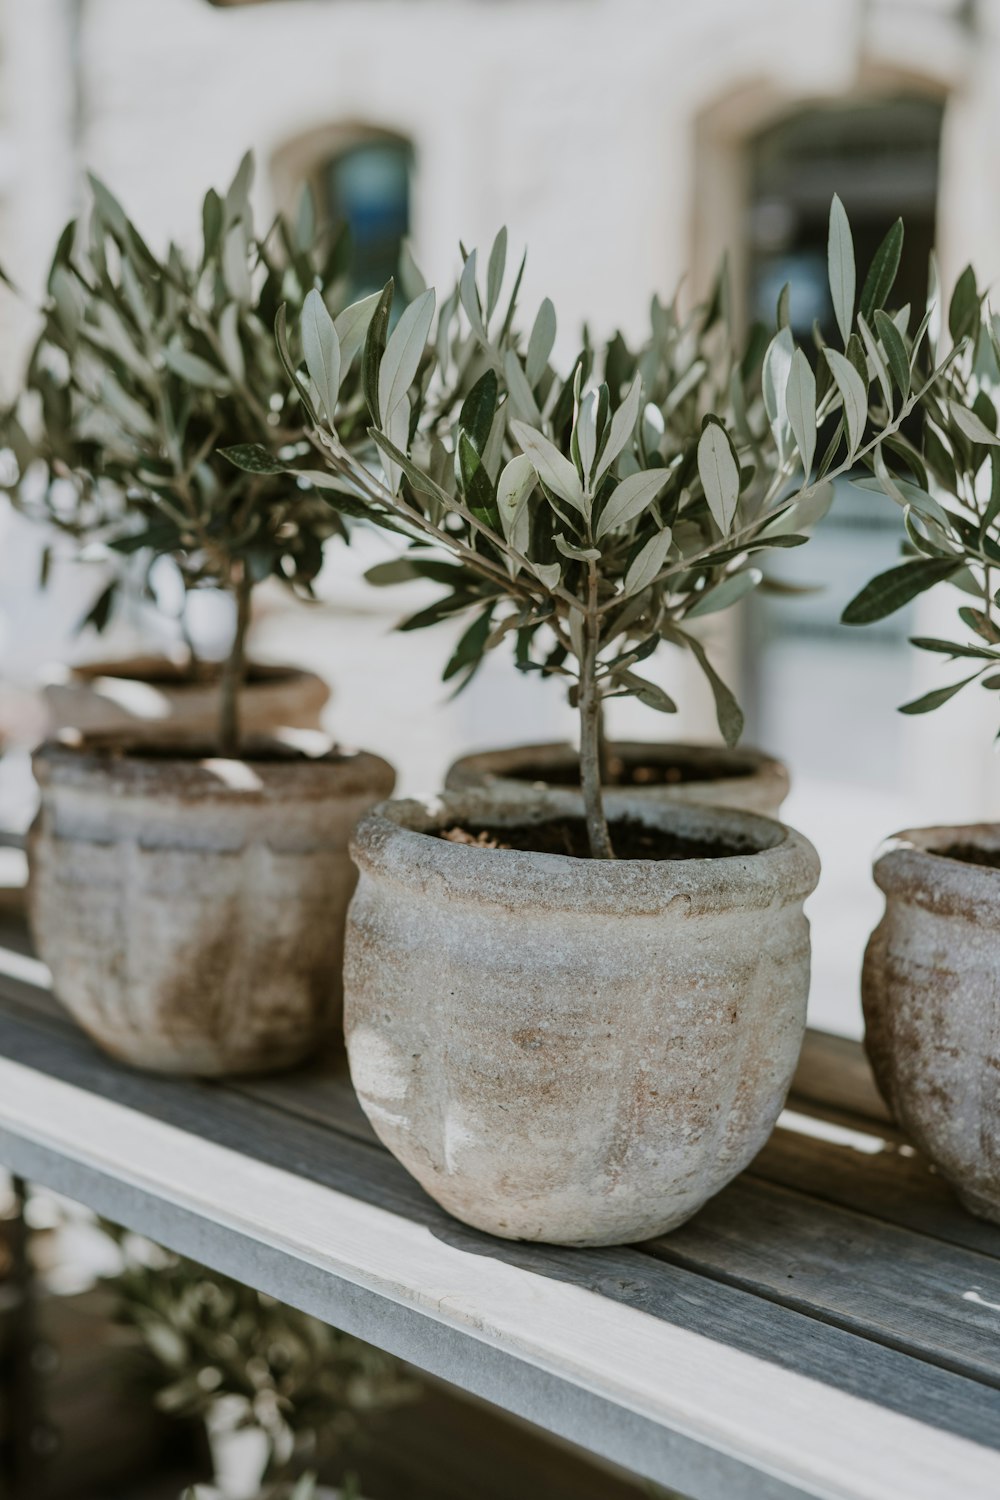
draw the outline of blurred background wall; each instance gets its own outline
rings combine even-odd
[[[483,243],[505,222],[515,245],[530,245],[524,305],[552,295],[561,319],[560,349],[569,351],[585,317],[595,335],[641,336],[650,296],[704,292],[722,250],[728,250],[742,316],[770,315],[783,282],[791,281],[793,321],[803,329],[829,318],[825,265],[826,217],[834,190],[845,200],[863,263],[898,213],[908,225],[902,280],[915,306],[925,299],[928,255],[935,241],[946,288],[970,258],[985,283],[1000,266],[1000,3],[996,0],[458,0],[272,0],[214,5],[205,0],[0,0],[0,265],[36,299],[59,228],[82,204],[85,167],[105,178],[151,242],[194,238],[204,188],[227,183],[247,145],[257,150],[260,213],[291,201],[304,181],[354,229],[358,289],[383,282],[406,235],[428,280],[450,281],[460,264],[458,242]],[[749,737],[789,761],[795,786],[786,815],[820,846],[825,876],[815,899],[814,1023],[858,1030],[857,974],[862,945],[881,907],[868,875],[872,846],[900,825],[1000,814],[1000,792],[986,704],[968,693],[931,719],[900,719],[895,706],[942,679],[905,646],[917,623],[915,611],[856,634],[837,624],[844,602],[899,550],[898,512],[844,482],[813,546],[780,562],[787,581],[822,585],[804,599],[757,601],[717,629],[711,645],[747,707]],[[400,762],[404,791],[434,791],[450,758],[470,746],[567,736],[572,721],[553,686],[517,676],[505,660],[493,660],[465,696],[449,704],[437,677],[449,650],[443,631],[393,637],[390,624],[419,600],[365,589],[359,575],[386,544],[362,537],[352,549],[332,548],[312,612],[271,594],[256,626],[256,652],[314,666],[332,679],[331,728]],[[22,519],[0,514],[0,716],[16,741],[35,730],[33,687],[47,663],[107,649],[72,630],[98,586],[88,565],[65,561],[43,599],[36,585],[39,537]],[[711,704],[689,662],[664,653],[658,673],[685,705],[678,721],[663,721],[629,701],[611,727],[643,737],[714,737]],[[34,322],[30,308],[0,294],[0,393],[11,394]],[[0,820],[24,824],[30,801],[25,782],[0,787]],[[116,640],[123,649],[160,628],[147,618],[121,620]],[[919,627],[932,634],[945,600],[920,604]]]

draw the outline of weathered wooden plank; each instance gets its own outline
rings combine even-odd
[[[868,1133],[846,1131],[818,1122],[802,1121],[780,1124],[750,1167],[751,1174],[806,1194],[821,1202],[840,1205],[942,1242],[997,1256],[999,1230],[965,1211],[938,1172],[893,1129],[872,1124]],[[825,1135],[815,1134],[818,1128],[825,1130]]]
[[[9,1062],[0,1062],[0,1138],[6,1158],[122,1219],[151,1231],[165,1242],[293,1301],[526,1415],[659,1481],[706,1500],[799,1495],[858,1500],[937,1500],[960,1475],[964,1500],[993,1500],[1000,1477],[998,1454],[746,1353],[579,1284],[574,1253],[540,1252],[543,1270],[531,1271],[517,1261],[532,1247],[504,1246],[450,1224],[446,1234],[431,1233],[427,1223],[379,1208],[174,1127],[111,1100]],[[894,1378],[921,1383],[928,1367],[853,1340],[860,1355],[894,1362]],[[344,1144],[386,1168],[388,1159],[353,1142]],[[634,1252],[613,1252],[641,1267],[655,1264]],[[607,1252],[587,1252],[588,1262],[607,1265]],[[823,1338],[822,1325],[808,1324],[812,1338]],[[971,1393],[983,1389],[950,1376]]]
[[[802,1106],[812,1106],[885,1122],[891,1119],[887,1106],[878,1091],[862,1046],[857,1041],[816,1030],[808,1030],[791,1089],[790,1103]]]
[[[958,1248],[882,1223],[869,1216],[833,1207],[778,1186],[742,1177],[716,1197],[688,1225],[647,1247],[653,1254],[811,1314],[942,1367],[970,1374],[1000,1389],[1000,1259]],[[1000,1426],[1000,1396],[996,1408]]]
[[[0,1050],[88,1088],[238,1148],[255,1159],[281,1164],[300,1174],[304,1190],[311,1183],[328,1183],[431,1232],[437,1240],[478,1258],[563,1284],[574,1284],[621,1308],[637,1311],[779,1366],[987,1443],[998,1441],[995,1393],[805,1317],[673,1266],[665,1266],[634,1250],[573,1252],[498,1242],[464,1228],[442,1214],[386,1154],[306,1121],[296,1121],[223,1089],[147,1078],[114,1065],[70,1033],[53,1033],[43,1018],[37,1025],[0,1024]],[[134,1225],[171,1244],[173,1217],[154,1203]],[[280,1282],[264,1288],[294,1301],[298,1275],[284,1265]],[[211,1262],[215,1237],[201,1228],[197,1250],[178,1242],[175,1247]],[[514,1407],[534,1420],[548,1421],[536,1409]],[[619,1449],[606,1456],[632,1463]],[[105,1204],[93,1204],[102,1211],[121,1216]],[[458,1380],[454,1369],[436,1372]],[[553,1420],[547,1424],[573,1438]],[[219,1267],[240,1274],[229,1262]]]

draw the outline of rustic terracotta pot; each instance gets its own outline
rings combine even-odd
[[[886,897],[885,915],[869,941],[863,968],[862,993],[866,1025],[866,1047],[879,1088],[902,1128],[942,1172],[972,1214],[1000,1223],[1000,824],[906,830],[887,842],[875,860],[874,879]],[[950,857],[943,851],[961,849],[966,858]]]
[[[42,803],[29,835],[29,910],[38,952],[52,971],[55,993],[84,1029],[108,1052],[140,1067],[199,1076],[274,1070],[292,1064],[312,1050],[338,1016],[344,921],[355,878],[347,850],[349,834],[361,813],[393,789],[394,774],[388,763],[366,753],[292,758],[201,759],[95,739],[78,749],[48,742],[33,757]]]
[[[789,789],[788,769],[777,759],[757,751],[695,744],[629,741],[609,745],[609,758],[623,766],[629,776],[658,768],[670,778],[627,787],[630,794],[647,800],[705,804],[744,810],[776,818]],[[550,743],[487,751],[462,757],[454,763],[447,774],[446,786],[454,791],[477,786],[492,786],[508,795],[533,793],[540,785],[572,795],[578,782],[578,752],[568,744]]]
[[[86,733],[128,732],[130,739],[198,739],[215,733],[219,710],[219,664],[202,664],[194,677],[184,665],[164,656],[142,656],[118,660],[98,661],[70,669],[65,681],[47,683],[42,692],[53,735],[70,728]],[[292,667],[251,663],[241,697],[242,727],[247,735],[262,735],[281,727],[318,729],[321,713],[331,693],[326,683],[315,674]]]
[[[446,794],[436,806],[390,801],[362,819],[351,846],[361,877],[349,914],[345,967],[345,1024],[351,1071],[360,1101],[380,1138],[434,1199],[459,1219],[502,1237],[580,1245],[625,1243],[665,1233],[688,1218],[746,1165],[764,1143],[782,1107],[802,1043],[808,990],[809,936],[802,902],[818,880],[818,856],[800,835],[770,820],[741,813],[609,794],[608,808],[664,835],[726,842],[738,850],[727,857],[604,861],[455,844],[433,835],[456,824],[508,828],[563,815],[564,799],[538,792],[532,803],[496,790]]]

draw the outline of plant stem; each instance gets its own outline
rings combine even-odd
[[[597,612],[597,572],[592,560],[589,565],[587,608],[584,613],[584,646],[578,685],[578,705],[580,720],[580,775],[591,858],[614,859],[614,855],[603,804],[601,754],[602,726],[602,697],[597,681],[597,660],[600,630]]]
[[[245,567],[234,589],[236,606],[236,621],[232,646],[223,668],[220,687],[219,751],[223,757],[237,756],[240,746],[240,697],[246,673],[245,643],[250,619],[252,584]]]

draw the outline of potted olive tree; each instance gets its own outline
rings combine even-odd
[[[49,406],[73,406],[71,479],[108,547],[171,558],[191,588],[212,587],[231,594],[235,624],[213,717],[198,736],[96,735],[43,745],[34,759],[42,806],[29,838],[31,913],[39,950],[52,971],[56,993],[91,1035],[113,1053],[141,1066],[204,1075],[287,1066],[315,1047],[337,1013],[345,911],[355,881],[346,843],[360,812],[392,791],[393,770],[375,756],[262,736],[243,724],[246,666],[245,640],[255,586],[271,575],[306,593],[320,567],[324,542],[358,506],[323,475],[276,473],[301,446],[303,423],[297,394],[272,389],[272,335],[263,322],[291,283],[307,303],[316,266],[290,242],[285,269],[252,236],[246,217],[247,165],[225,199],[206,199],[204,256],[192,267],[175,247],[159,262],[101,189],[86,267],[77,263],[68,241],[57,254],[52,298],[61,302],[70,388],[48,388]],[[357,358],[377,297],[339,313],[345,420],[365,443]],[[237,469],[216,453],[221,441],[251,431],[264,435],[264,460],[252,472]]]
[[[18,506],[70,539],[78,553],[111,563],[111,578],[97,595],[82,624],[104,632],[123,594],[151,595],[151,564],[170,558],[180,576],[179,654],[90,661],[45,689],[54,728],[125,729],[161,739],[165,733],[214,733],[221,698],[230,736],[238,696],[245,725],[258,731],[280,724],[315,728],[329,689],[315,674],[231,657],[227,665],[198,658],[188,624],[194,594],[222,586],[232,595],[241,643],[248,623],[245,584],[205,562],[221,519],[239,518],[254,581],[273,574],[304,594],[320,566],[323,539],[343,529],[338,514],[312,490],[289,496],[286,484],[234,474],[216,450],[253,434],[276,448],[302,437],[301,421],[275,353],[271,328],[280,301],[298,310],[312,285],[324,284],[336,298],[344,282],[345,233],[315,229],[308,195],[295,225],[279,216],[264,237],[256,232],[249,198],[254,161],[248,154],[225,194],[209,191],[203,202],[201,254],[189,259],[174,246],[159,261],[102,182],[92,179],[92,207],[86,229],[71,222],[59,239],[51,266],[42,326],[17,401],[0,416],[0,441],[12,450],[18,472],[9,492]],[[51,549],[45,550],[42,581],[48,577]]]
[[[886,899],[885,913],[867,948],[862,983],[867,1049],[879,1087],[902,1125],[951,1183],[970,1212],[1000,1223],[1000,1048],[1000,952],[996,941],[1000,906],[1000,825],[979,825],[907,829],[886,842],[875,859],[874,876]],[[844,622],[858,626],[883,618],[929,589],[949,582],[958,589],[956,639],[916,636],[913,645],[953,665],[947,682],[902,707],[908,715],[933,711],[973,684],[991,694],[1000,691],[1000,441],[994,397],[1000,380],[1000,342],[995,318],[981,315],[983,298],[970,267],[959,280],[947,313],[952,349],[922,396],[923,434],[920,449],[895,447],[875,469],[882,488],[902,507],[906,530],[905,559],[862,589],[845,611]],[[893,368],[905,384],[908,367],[898,358]]]
[[[618,465],[620,478],[639,471],[642,462],[677,468],[697,450],[704,414],[714,413],[739,439],[748,474],[744,506],[750,509],[765,495],[783,453],[770,439],[769,422],[761,397],[760,370],[768,339],[767,329],[757,323],[741,349],[731,322],[728,266],[724,261],[709,299],[685,315],[676,302],[665,306],[655,295],[651,302],[649,332],[640,349],[632,351],[618,332],[604,350],[603,369],[610,390],[631,389],[638,376],[644,405],[636,423],[637,451],[622,454]],[[606,786],[627,786],[634,794],[655,799],[712,803],[777,816],[790,785],[786,767],[776,757],[743,746],[682,743],[668,740],[606,742],[602,731],[602,778]],[[539,785],[572,785],[580,779],[575,747],[553,743],[481,751],[463,756],[449,770],[446,785],[453,789],[501,782],[510,795]],[[516,382],[525,418],[537,420],[553,388],[556,375],[544,364],[556,332],[555,312],[547,299],[535,319],[524,353],[524,373],[534,390],[529,404],[518,376],[518,361],[500,347],[507,326],[481,339],[481,353]],[[696,633],[702,628],[693,622],[735,604],[742,593],[755,586],[769,587],[767,578],[744,570],[735,593],[708,590],[688,614]],[[809,521],[818,521],[831,491],[825,485],[815,494]],[[394,576],[389,568],[375,570],[375,581]],[[583,359],[594,361],[588,348]]]
[[[754,559],[769,547],[795,544],[826,486],[901,426],[917,392],[869,424],[869,389],[847,353],[825,350],[823,386],[783,320],[763,358],[764,397],[780,459],[760,494],[738,434],[709,412],[690,446],[670,465],[645,445],[641,375],[623,389],[595,379],[587,350],[542,401],[519,354],[479,376],[449,431],[428,437],[412,382],[421,360],[421,329],[409,308],[384,351],[374,322],[365,342],[364,379],[382,466],[365,463],[342,442],[335,383],[340,367],[333,321],[306,355],[313,387],[324,391],[322,412],[285,352],[330,471],[416,540],[400,565],[445,586],[432,618],[466,612],[473,619],[447,668],[453,678],[472,671],[485,650],[510,641],[520,666],[562,679],[580,719],[579,788],[509,797],[501,785],[447,793],[437,803],[389,802],[363,819],[352,844],[361,879],[351,908],[345,970],[345,1021],[353,1079],[377,1133],[435,1199],[463,1220],[503,1236],[589,1245],[641,1239],[677,1226],[744,1166],[764,1141],[782,1105],[802,1040],[810,947],[802,904],[819,875],[815,851],[797,832],[745,812],[653,801],[601,786],[601,706],[608,696],[630,693],[660,712],[673,705],[639,670],[663,638],[694,652],[713,686],[723,735],[734,743],[742,727],[739,707],[688,626],[692,612],[711,598],[731,601],[760,581]],[[484,347],[499,297],[494,276],[480,292],[472,254],[462,277],[462,308]]]

